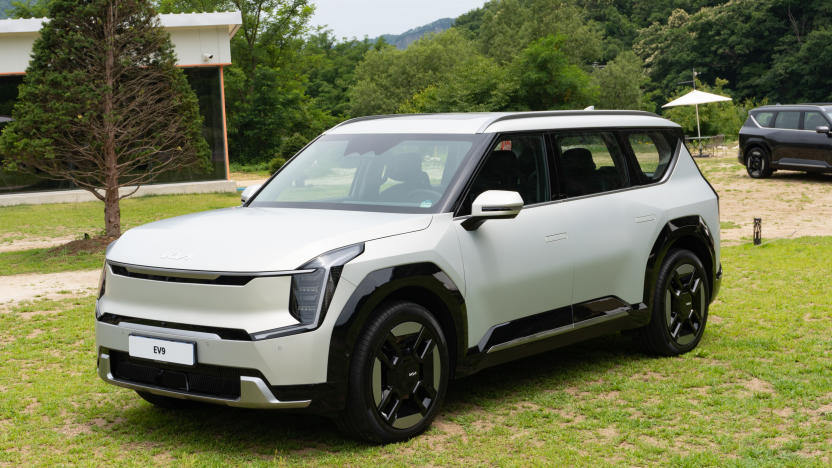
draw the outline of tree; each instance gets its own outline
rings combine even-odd
[[[563,48],[565,40],[564,36],[554,36],[550,35],[533,42],[521,52],[512,64],[513,75],[517,81],[517,92],[513,100],[514,106],[519,110],[540,110],[580,108],[593,104],[599,92],[588,74],[579,67],[571,64]]]
[[[631,51],[623,51],[615,59],[594,73],[594,77],[598,85],[599,95],[597,107],[601,109],[641,109],[643,105],[642,100],[643,95],[642,88],[648,81],[644,71],[642,60]]]
[[[0,137],[0,147],[15,168],[39,173],[49,178],[70,181],[105,202],[106,236],[120,236],[120,200],[136,191],[120,196],[119,187],[147,185],[162,173],[185,168],[208,169],[208,146],[201,134],[201,121],[197,100],[182,71],[177,68],[172,45],[149,2],[140,0],[53,0],[49,7],[49,17],[33,47],[32,57],[13,112],[13,120]]]

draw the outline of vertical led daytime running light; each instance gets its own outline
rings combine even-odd
[[[301,270],[314,270],[308,273],[298,274],[292,277],[289,311],[295,319],[299,321],[301,325],[317,325],[323,319],[333,295],[341,274],[344,265],[364,252],[364,244],[357,244],[328,252],[310,261],[299,268]]]

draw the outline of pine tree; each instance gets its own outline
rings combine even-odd
[[[106,235],[112,237],[120,236],[120,200],[134,193],[119,194],[119,187],[148,184],[161,174],[186,167],[208,170],[208,147],[201,133],[202,122],[196,97],[181,70],[176,67],[176,58],[167,32],[163,30],[149,0],[53,0],[49,6],[49,17],[33,47],[32,57],[13,112],[13,119],[0,137],[0,148],[13,169],[36,173],[51,179],[70,181],[104,202]]]

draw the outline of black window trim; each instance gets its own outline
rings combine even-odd
[[[513,132],[496,133],[487,153],[481,155],[477,170],[473,172],[467,181],[465,188],[457,199],[453,209],[454,221],[468,219],[471,215],[460,215],[458,211],[472,181],[493,144],[498,140],[498,136],[513,133],[531,133],[542,132],[547,134],[547,144],[552,135],[559,132],[564,132],[584,130],[597,131],[622,131],[626,132],[649,131],[658,131],[673,134],[676,142],[668,168],[661,179],[645,185],[631,185],[625,188],[574,197],[559,198],[531,205],[524,205],[523,210],[578,200],[635,190],[648,188],[664,184],[668,182],[679,160],[682,148],[686,147],[683,141],[681,129],[674,127],[617,127],[613,128],[587,128],[565,129],[548,129]],[[707,179],[702,175],[714,193],[718,195],[716,191]],[[560,169],[550,165],[550,174],[555,172],[551,169]],[[694,164],[701,175],[700,171],[694,160]],[[556,145],[552,144],[549,147],[554,149]]]
[[[547,136],[547,130],[523,130],[519,131],[515,131],[495,133],[489,144],[477,159],[477,164],[473,171],[468,174],[467,178],[462,190],[458,193],[456,200],[451,206],[454,219],[467,219],[471,214],[460,215],[460,211],[475,179],[480,172],[488,156],[492,151],[495,145],[506,135],[517,136],[529,135],[534,136],[541,136],[543,139],[545,154],[544,160],[547,165],[547,170],[549,177],[547,181],[550,199],[554,193],[552,184],[553,170],[549,140]],[[524,201],[523,210],[551,202],[551,200],[530,204],[526,204]]]

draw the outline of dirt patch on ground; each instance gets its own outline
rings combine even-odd
[[[4,276],[0,282],[0,303],[11,303],[38,298],[64,298],[70,295],[87,295],[93,293],[98,286],[100,270],[91,270],[89,271],[76,271],[46,274],[28,274]]]
[[[43,238],[33,237],[22,239],[16,239],[9,242],[0,243],[0,253],[42,248],[49,248],[59,246],[67,243],[73,241],[74,237],[59,237],[51,238],[45,237]]]
[[[727,246],[750,241],[753,233],[753,218],[762,218],[762,241],[774,238],[785,238],[828,235],[832,234],[832,174],[809,174],[791,171],[777,171],[769,179],[751,179],[736,158],[736,149],[721,156],[696,160],[720,196],[721,239]]]
[[[100,237],[86,237],[82,239],[74,240],[69,242],[52,248],[48,253],[71,255],[82,253],[90,253],[103,252],[110,243],[117,239],[116,237],[110,237],[102,236]]]
[[[236,183],[238,188],[243,188],[252,185],[259,184],[263,184],[268,178],[263,176],[259,174],[243,173],[231,173],[231,179]]]

